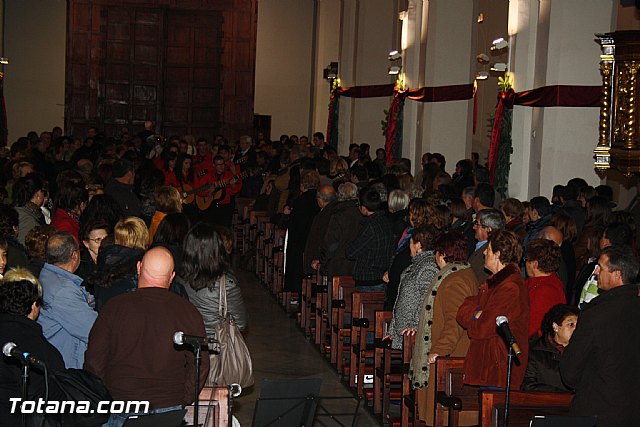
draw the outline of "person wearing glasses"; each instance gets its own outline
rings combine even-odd
[[[109,225],[102,219],[95,219],[87,222],[80,231],[80,236],[82,244],[80,251],[80,265],[75,274],[86,280],[97,268],[98,253],[103,239],[108,236]]]
[[[485,268],[485,258],[484,254],[488,245],[488,240],[491,232],[496,230],[505,228],[505,219],[502,213],[495,209],[485,209],[477,212],[473,225],[474,235],[476,242],[475,250],[469,257],[468,261],[477,278],[479,283],[483,283],[490,275]]]

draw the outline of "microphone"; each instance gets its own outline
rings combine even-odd
[[[14,357],[19,360],[23,364],[29,364],[36,365],[44,367],[45,366],[44,362],[35,356],[27,352],[23,352],[19,349],[15,343],[11,342],[7,342],[3,347],[2,352],[5,356],[10,357]]]
[[[198,348],[204,346],[205,348],[208,344],[208,341],[206,337],[195,336],[186,334],[181,331],[179,331],[174,334],[173,338],[173,342],[177,345],[188,345],[194,348]]]
[[[508,322],[508,318],[505,316],[496,316],[496,324],[501,330],[506,339],[506,340],[509,345],[518,357],[521,353],[521,351],[514,336],[513,335],[510,330]]]

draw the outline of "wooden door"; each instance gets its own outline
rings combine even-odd
[[[190,134],[204,137],[211,141],[220,128],[221,104],[221,64],[222,16],[218,14],[173,13],[168,15],[166,21],[166,57],[164,66],[162,120],[164,134],[168,136],[174,134],[179,135]]]
[[[131,135],[143,129],[144,121],[149,120],[160,122],[160,110],[162,83],[160,78],[162,74],[162,27],[163,15],[161,10],[115,7],[108,7],[104,16],[106,23],[104,69],[102,85],[103,96],[99,98],[99,113],[107,136],[118,135],[122,127],[128,127]]]

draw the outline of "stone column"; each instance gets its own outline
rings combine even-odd
[[[511,69],[513,73],[516,92],[549,85],[601,85],[601,78],[599,68],[599,46],[594,40],[594,33],[602,33],[611,31],[615,10],[613,2],[570,0],[510,0],[509,28],[511,43]],[[598,141],[599,108],[536,108],[515,106],[514,110],[512,138],[514,151],[509,182],[509,195],[525,201],[536,195],[551,197],[553,184],[564,184],[573,177],[581,177],[594,186],[601,183],[593,168],[593,151]]]

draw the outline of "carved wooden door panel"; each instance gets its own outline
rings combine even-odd
[[[160,109],[162,84],[161,80],[163,46],[162,27],[163,14],[161,9],[148,9],[109,7],[104,11],[106,23],[104,71],[101,87],[102,97],[99,98],[99,111],[106,135],[117,135],[122,127],[128,127],[131,133],[141,129],[146,119],[161,123]]]
[[[221,114],[221,65],[222,15],[214,13],[207,14],[197,13],[171,13],[166,15],[166,53],[164,67],[162,121],[164,134],[168,136],[174,134],[180,135],[191,134],[196,137],[202,136],[211,141],[220,128]]]

